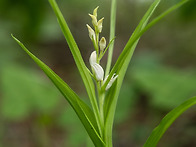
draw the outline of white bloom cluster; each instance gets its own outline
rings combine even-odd
[[[104,51],[106,48],[106,41],[105,37],[102,37],[99,42],[99,33],[101,33],[103,26],[103,22],[104,18],[101,18],[98,22],[97,19],[97,13],[98,7],[96,7],[93,12],[93,15],[91,14],[88,15],[91,17],[94,30],[87,24],[87,27],[89,32],[89,36],[93,43],[96,50],[91,53],[89,61],[92,69],[93,75],[96,79],[98,81],[102,83],[103,84],[105,83],[108,77],[107,75],[105,78],[104,80],[104,71],[100,64],[99,65],[100,59],[105,52]],[[119,76],[114,74],[107,85],[105,90],[108,90],[112,85],[113,83],[117,78]]]
[[[106,81],[108,77],[108,75],[106,76],[104,80],[103,80],[104,76],[104,71],[102,67],[96,62],[97,60],[97,56],[96,51],[93,51],[90,56],[90,57],[89,61],[92,68],[97,81],[103,81],[103,83],[103,85]],[[114,74],[113,75],[108,84],[107,85],[105,90],[108,90],[112,85],[117,78],[119,76]]]

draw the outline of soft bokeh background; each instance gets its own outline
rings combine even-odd
[[[73,111],[61,95],[44,74],[37,66],[12,39],[10,35],[12,33],[19,39],[37,56],[54,70],[58,74],[86,101],[88,101],[82,82],[71,55],[69,49],[47,0],[0,0],[0,147],[79,147],[86,146],[87,139],[85,131]],[[184,6],[168,16],[144,35],[138,45],[133,58],[127,72],[119,99],[115,120],[114,133],[114,147],[137,147],[142,146],[152,130],[170,110],[192,96],[196,95],[196,4],[196,0],[190,0],[190,2]],[[89,56],[93,49],[85,24],[92,22],[87,14],[92,12],[96,6],[100,6],[98,13],[99,17],[105,16],[103,31],[101,36],[105,36],[108,42],[109,26],[110,0],[57,0],[72,32],[78,44],[85,62],[89,66],[88,60]],[[113,62],[115,61],[125,45],[128,39],[152,0],[118,0],[116,38]],[[193,107],[180,117],[168,130],[159,143],[158,147],[191,147],[196,146],[196,142],[195,137],[196,133],[196,107]],[[159,7],[154,16],[155,16],[179,0],[166,0]],[[106,65],[106,58],[103,59],[102,65]]]

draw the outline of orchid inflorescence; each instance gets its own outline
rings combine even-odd
[[[102,37],[99,41],[99,34],[102,32],[103,24],[104,17],[97,21],[97,11],[99,7],[96,7],[93,12],[93,15],[91,14],[88,15],[92,18],[92,22],[94,29],[94,31],[87,23],[87,27],[89,32],[89,36],[91,40],[93,43],[95,49],[96,50],[91,53],[89,61],[92,69],[93,77],[98,81],[101,86],[104,84],[108,77],[108,74],[107,77],[106,75],[104,80],[104,76],[104,71],[100,64],[100,61],[103,56],[106,52],[109,47],[110,43],[113,41],[112,39],[106,48],[106,41],[105,37]],[[105,90],[107,90],[112,86],[113,82],[117,79],[118,75],[114,74],[113,75],[106,87]]]

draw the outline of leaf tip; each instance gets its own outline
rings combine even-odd
[[[11,36],[16,42],[20,43],[20,42],[12,33]]]

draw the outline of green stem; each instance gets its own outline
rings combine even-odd
[[[111,12],[110,16],[111,14],[110,21],[110,39],[108,40],[112,40],[115,36],[115,31],[116,15],[116,6],[117,8],[116,0],[112,0],[111,7]],[[113,41],[110,46],[109,49],[108,54],[108,58],[106,67],[105,76],[107,76],[109,74],[111,66],[112,60],[113,51],[114,45],[114,41]]]
[[[93,45],[97,54],[98,54],[99,50],[99,49],[96,43],[96,40],[92,40]]]
[[[100,110],[100,114],[102,129],[102,138],[104,135],[104,112],[103,108],[104,110],[103,104],[104,106],[104,94],[100,94],[99,100]]]
[[[103,138],[104,134],[104,106],[103,108],[104,104],[104,99],[105,95],[104,94],[101,90],[101,85],[99,84],[103,84],[98,81],[96,84],[97,84],[98,99],[99,103],[99,111],[101,123],[101,133],[102,131],[101,135]]]
[[[97,58],[97,62],[99,65],[100,60],[99,59],[100,50],[99,52],[99,33],[96,29],[95,27],[96,32],[95,30],[96,34],[96,42],[95,47],[96,45]]]

